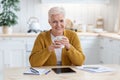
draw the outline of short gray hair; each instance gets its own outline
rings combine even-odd
[[[60,7],[52,7],[48,12],[48,18],[50,19],[51,16],[55,14],[61,14],[65,16],[65,12],[64,8]]]

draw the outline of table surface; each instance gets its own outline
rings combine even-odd
[[[114,64],[110,65],[102,65],[108,67],[115,69],[114,71],[110,72],[94,73],[81,70],[77,69],[76,66],[53,66],[39,67],[41,68],[50,69],[56,67],[71,67],[74,71],[75,69],[76,73],[67,73],[57,74],[52,71],[46,75],[45,74],[39,75],[26,75],[22,74],[30,67],[13,68],[5,68],[4,71],[4,80],[120,80],[120,65],[115,64],[115,65]]]

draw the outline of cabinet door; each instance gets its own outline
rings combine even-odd
[[[0,80],[4,80],[3,75],[4,77],[3,73],[4,63],[3,64],[4,60],[4,56],[3,58],[4,54],[3,56],[3,50],[0,49]]]
[[[30,57],[31,52],[26,52],[25,59],[25,67],[26,67],[30,66],[29,59],[29,55]]]
[[[85,60],[85,64],[99,64],[100,62],[100,57],[98,48],[86,48],[88,49],[83,49],[83,51],[85,55],[86,59]]]
[[[24,65],[24,61],[22,60],[24,60],[25,46],[25,42],[24,38],[19,37],[21,38],[17,37],[3,37],[0,43],[1,44],[0,47],[3,51],[4,55],[4,67],[16,67],[23,66]]]
[[[30,53],[31,55],[32,48],[33,48],[36,37],[30,37],[26,39],[26,47],[25,60],[25,66],[30,66],[29,59]]]
[[[26,50],[27,52],[31,52],[34,45],[34,44],[36,37],[30,37],[26,39]]]
[[[86,61],[85,59],[85,64],[98,64],[100,62],[99,51],[98,49],[99,45],[99,41],[98,37],[95,37],[93,36],[94,37],[90,36],[92,37],[86,36],[80,36],[81,45],[83,49],[84,55],[85,53]]]
[[[102,36],[101,40],[100,44],[101,42],[100,47],[100,57],[101,63],[108,64],[113,64],[114,62],[113,61],[115,60],[113,60],[116,55],[116,47],[115,40],[111,38],[103,38]]]
[[[4,60],[5,58],[4,63],[5,67],[23,67],[25,64],[24,60],[25,62],[24,57],[25,51],[20,49],[15,49],[11,50],[9,49],[5,51],[4,56]]]
[[[114,44],[113,42],[114,45],[115,46],[111,47],[115,49],[112,49],[113,55],[113,64],[120,64],[120,40],[114,40]]]
[[[3,69],[3,50],[0,49],[0,74]]]

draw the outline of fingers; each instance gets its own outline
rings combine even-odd
[[[49,52],[54,51],[54,49],[61,48],[61,43],[56,42],[56,43],[57,44],[53,43],[48,47],[48,50],[51,51]]]
[[[49,47],[50,52],[51,51],[55,51],[53,50],[59,48],[64,48],[65,47],[67,49],[71,48],[70,47],[69,39],[68,38],[64,36],[61,40],[54,40],[54,44],[53,42]]]
[[[62,43],[65,47],[65,48],[69,50],[70,49],[70,45],[69,40],[67,37],[64,37],[62,41]]]
[[[48,50],[51,51],[49,52],[54,51],[54,44],[51,44],[48,48]]]
[[[55,42],[54,40],[54,45],[61,45],[61,42],[63,41],[58,40],[60,41],[57,40]]]
[[[61,43],[65,45],[70,43],[69,42],[69,41],[67,37],[64,37],[61,42]]]

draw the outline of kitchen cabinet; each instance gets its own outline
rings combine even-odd
[[[0,80],[3,80],[3,73],[2,75],[3,71],[3,50],[0,49]]]
[[[104,64],[108,64],[113,63],[112,60],[113,62],[112,52],[111,51],[113,50],[110,49],[112,45],[112,40],[108,38],[103,38],[103,36],[100,40],[100,56],[101,54],[100,58],[100,62]]]
[[[13,50],[7,49],[9,50],[4,51],[4,67],[23,67],[25,63],[24,61],[24,57],[25,51],[21,49],[11,49]]]
[[[109,38],[101,37],[100,42],[100,62],[104,64],[120,64],[120,53],[119,55],[120,49],[120,40],[115,39],[111,38]]]
[[[79,35],[78,33],[79,40],[80,38],[81,45],[83,49],[83,51],[86,57],[85,64],[101,64],[99,63],[106,64],[120,64],[120,40],[118,39],[105,37],[92,35],[88,36],[90,35]],[[37,35],[33,36],[29,36],[29,35],[27,36],[22,36],[18,37],[20,36],[14,37],[15,36],[10,37],[6,36],[8,37],[0,37],[0,72],[3,68],[4,67],[17,67],[30,66],[29,61],[29,57],[31,53],[34,43],[35,40]]]
[[[30,37],[26,39],[26,50],[25,57],[26,55],[25,60],[26,63],[25,66],[30,66],[29,59],[30,53],[31,55],[32,48],[33,48],[36,37]]]
[[[111,50],[116,54],[112,56],[114,56],[113,59],[113,63],[116,64],[120,64],[120,40],[115,40],[114,38],[114,44],[113,42],[114,46],[114,49],[116,50]]]
[[[2,71],[3,67],[3,52],[0,48],[0,73]]]
[[[24,66],[25,61],[24,63],[25,46],[25,40],[21,38],[16,37],[18,38],[10,37],[4,37],[0,39],[0,48],[2,52],[1,53],[1,54],[3,58],[2,57],[3,63],[3,67],[17,67]]]
[[[34,42],[36,38],[36,36],[34,37],[1,37],[0,40],[0,69],[2,69],[4,67],[21,67],[26,66],[24,67],[29,66],[30,66],[29,61],[29,56],[32,50],[33,44],[34,46]]]
[[[83,51],[86,57],[85,64],[99,64],[100,62],[100,60],[99,55],[100,57],[99,52],[99,48],[98,50],[99,46],[99,38],[95,36],[79,36],[82,48],[83,48]]]
[[[41,3],[93,3],[91,4],[95,3],[96,5],[96,3],[99,4],[97,3],[107,4],[111,1],[109,0],[41,0]]]

